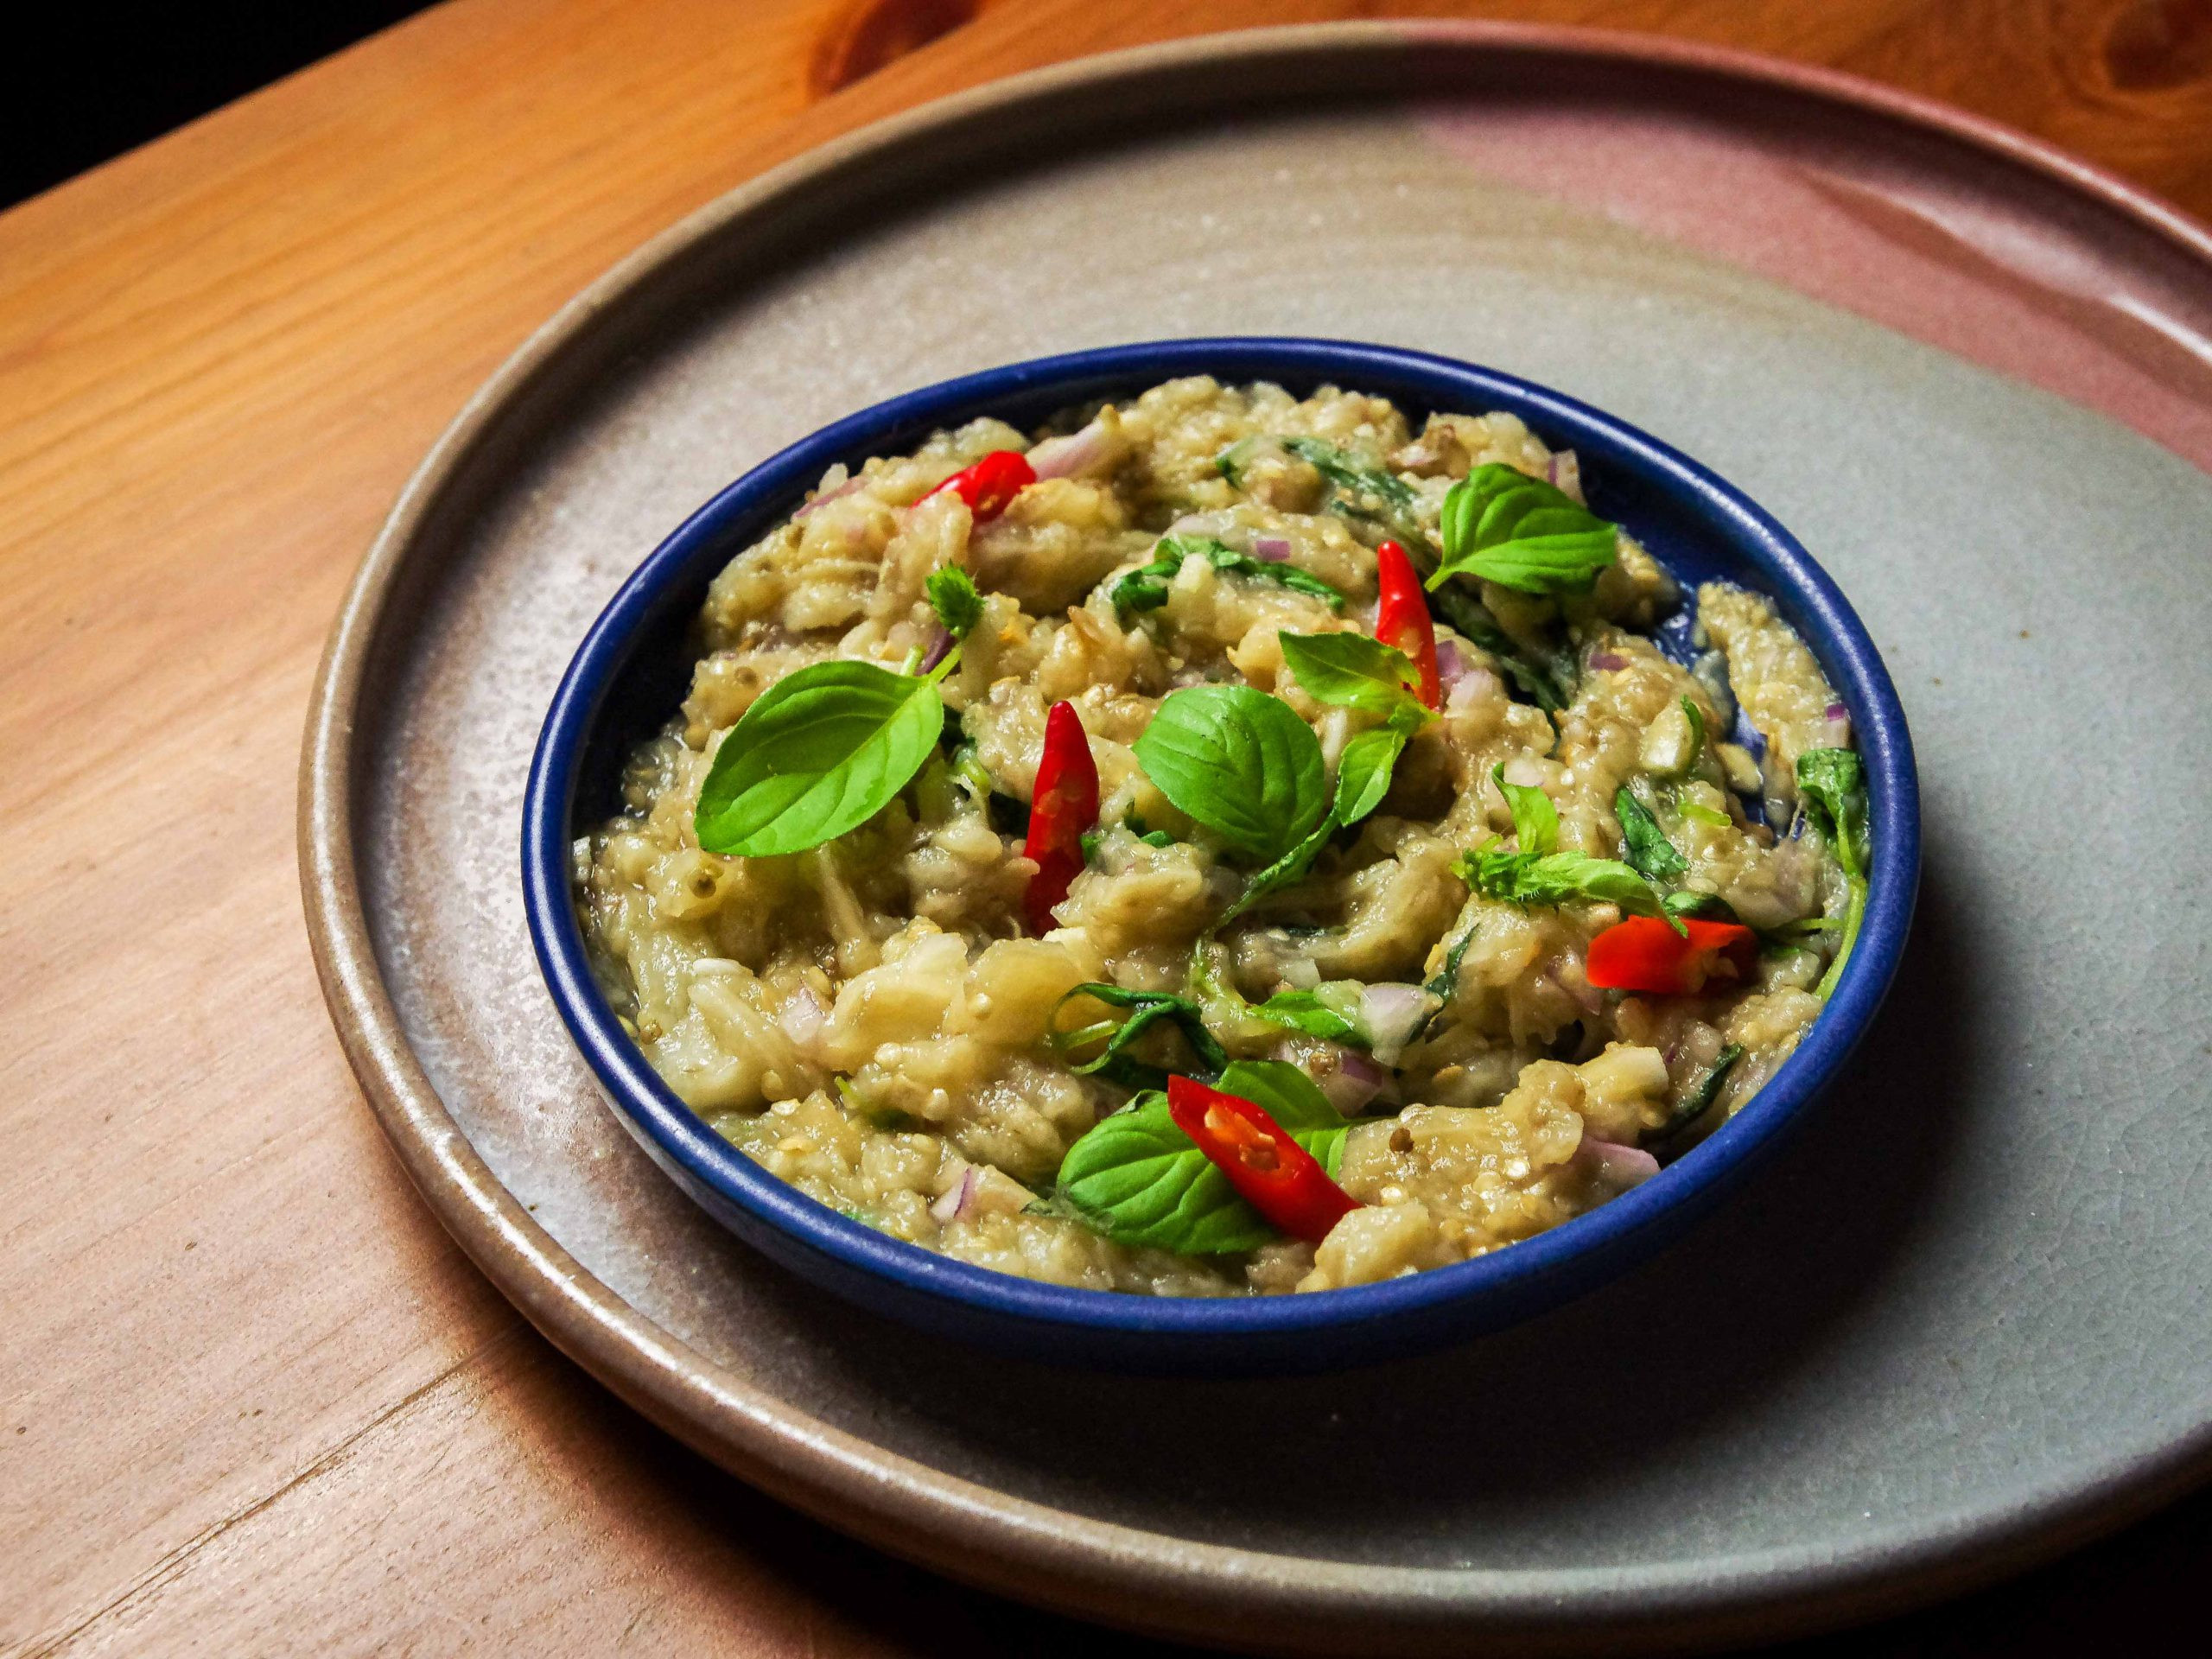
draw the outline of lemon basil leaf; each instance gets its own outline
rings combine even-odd
[[[1179,810],[1221,836],[1238,850],[1264,863],[1275,861],[1307,838],[1327,813],[1327,774],[1319,746],[1311,728],[1280,699],[1246,686],[1211,683],[1176,691],[1165,700],[1133,747],[1146,775]]]
[[[1556,848],[1559,823],[1556,809],[1546,792],[1540,787],[1514,785],[1504,779],[1503,764],[1493,767],[1492,779],[1510,808],[1522,855],[1549,855]]]
[[[1669,839],[1654,817],[1625,786],[1618,791],[1613,805],[1623,834],[1624,861],[1654,883],[1670,880],[1687,872],[1687,861]]]
[[[1436,717],[1421,702],[1414,689],[1419,683],[1418,671],[1406,653],[1359,632],[1347,632],[1308,635],[1283,632],[1278,635],[1284,658],[1302,690],[1320,703],[1352,709],[1417,727]]]
[[[702,848],[723,855],[764,856],[798,852],[834,839],[868,821],[893,800],[936,748],[944,726],[944,708],[933,678],[899,675],[870,663],[840,660],[809,665],[783,678],[754,702],[719,747],[702,789],[694,822]]]
[[[1063,1161],[1055,1198],[1075,1217],[1116,1241],[1192,1255],[1243,1254],[1274,1242],[1281,1234],[1231,1188],[1225,1176],[1172,1120],[1164,1096],[1141,1096],[1134,1109],[1106,1118],[1075,1142]],[[1334,1174],[1347,1126],[1330,1108],[1335,1127],[1294,1128],[1286,1122],[1286,1131]]]
[[[941,624],[955,639],[964,639],[981,619],[983,601],[967,573],[955,566],[945,566],[932,573],[925,582],[925,594]]]
[[[1214,928],[1223,927],[1243,914],[1261,898],[1304,877],[1339,824],[1332,811],[1300,842],[1273,863],[1255,873],[1239,895],[1215,922]]]
[[[1123,576],[1110,591],[1109,599],[1124,620],[1128,613],[1149,611],[1165,606],[1172,583],[1186,557],[1200,556],[1221,573],[1267,582],[1322,600],[1338,611],[1346,603],[1343,594],[1325,582],[1287,563],[1266,562],[1239,553],[1213,537],[1163,537],[1154,548],[1155,559]]]
[[[1452,486],[1440,514],[1443,556],[1427,586],[1437,588],[1449,576],[1465,575],[1538,596],[1587,592],[1600,571],[1618,559],[1618,526],[1592,514],[1555,486],[1501,463],[1489,463]]]

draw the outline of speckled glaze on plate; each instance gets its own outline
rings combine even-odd
[[[2042,1557],[2177,1492],[2212,1463],[2212,1329],[2201,1303],[2212,1243],[2203,1002],[2212,849],[2186,829],[2211,771],[2212,239],[2177,215],[2018,138],[1847,80],[1698,48],[1516,28],[1357,25],[1187,41],[1004,82],[861,133],[756,181],[648,246],[557,318],[474,401],[406,492],[341,613],[317,691],[303,764],[302,856],[311,929],[340,1035],[400,1155],[444,1224],[541,1329],[644,1412],[752,1481],[874,1542],[978,1583],[1133,1627],[1277,1650],[1644,1649],[1774,1635],[1894,1609]],[[577,639],[628,569],[714,486],[799,435],[892,392],[995,362],[1130,338],[1230,332],[1357,335],[1497,365],[1603,405],[1712,463],[1788,522],[1853,597],[1897,679],[1919,750],[1927,855],[1916,933],[1890,1006],[1827,1109],[1738,1202],[1610,1288],[1522,1327],[1419,1361],[1292,1382],[1147,1382],[986,1358],[823,1299],[732,1240],[664,1181],[595,1096],[535,974],[513,871],[521,786],[540,716]]]

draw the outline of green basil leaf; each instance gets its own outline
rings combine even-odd
[[[1303,878],[1339,824],[1332,811],[1300,842],[1268,866],[1254,874],[1239,896],[1212,925],[1217,930],[1238,918],[1262,897]]]
[[[1102,1121],[1073,1144],[1062,1164],[1056,1193],[1088,1224],[1118,1242],[1195,1255],[1241,1253],[1260,1249],[1279,1235],[1231,1186],[1226,1177],[1173,1121],[1164,1097]]]
[[[1283,655],[1300,687],[1311,697],[1325,705],[1345,707],[1418,727],[1436,717],[1417,696],[1418,670],[1404,652],[1361,633],[1348,631],[1310,636],[1286,632],[1278,634]]]
[[[956,640],[963,639],[980,620],[983,608],[982,597],[966,572],[955,566],[945,566],[932,573],[925,582],[925,594],[941,624]]]
[[[1191,1001],[1168,994],[1128,990],[1109,983],[1086,982],[1061,996],[1047,1022],[1047,1039],[1072,1072],[1099,1077],[1134,1090],[1164,1088],[1167,1071],[1127,1052],[1132,1044],[1153,1027],[1165,1020],[1177,1027],[1198,1063],[1185,1071],[1205,1080],[1217,1076],[1228,1064],[1228,1055],[1205,1026],[1200,1008]],[[1080,995],[1130,1012],[1128,1020],[1069,1030],[1058,1025],[1058,1008]],[[1105,1045],[1097,1055],[1079,1064],[1066,1057],[1102,1039]]]
[[[1240,851],[1266,863],[1278,860],[1310,836],[1328,810],[1326,773],[1319,742],[1310,728],[1279,699],[1243,685],[1210,684],[1178,690],[1165,700],[1133,747],[1148,779],[1185,815],[1212,830]]]
[[[1214,1086],[1222,1092],[1245,1099],[1264,1109],[1284,1129],[1342,1128],[1347,1122],[1319,1086],[1300,1067],[1284,1061],[1238,1060],[1227,1066]]]
[[[1365,1035],[1338,1006],[1333,1006],[1315,990],[1280,991],[1261,1003],[1250,1006],[1250,1012],[1257,1017],[1321,1039],[1363,1049],[1370,1046]]]
[[[1539,596],[1587,592],[1600,570],[1618,561],[1618,526],[1598,518],[1556,487],[1501,463],[1489,463],[1453,485],[1440,514],[1444,556],[1427,583],[1433,589],[1452,575],[1465,575]]]
[[[868,821],[892,801],[926,760],[944,728],[944,708],[933,679],[898,675],[873,664],[842,660],[811,664],[784,677],[753,703],[720,746],[702,790],[694,823],[704,849],[725,855],[762,856],[794,853],[828,842]]]
[[[1512,785],[1505,780],[1502,764],[1493,767],[1492,779],[1510,808],[1522,855],[1540,855],[1552,854],[1557,844],[1559,821],[1555,805],[1541,787]]]
[[[1186,557],[1202,556],[1221,573],[1268,582],[1322,600],[1338,611],[1346,603],[1343,594],[1330,584],[1291,564],[1259,560],[1237,552],[1214,538],[1171,536],[1160,538],[1152,562],[1126,575],[1116,583],[1109,596],[1118,613],[1145,612],[1165,606],[1171,585]]]
[[[1332,816],[1336,826],[1347,827],[1357,823],[1375,810],[1387,796],[1396,761],[1408,740],[1402,730],[1383,726],[1357,734],[1346,743],[1340,758]]]
[[[1653,882],[1667,881],[1687,872],[1687,861],[1664,833],[1656,818],[1625,786],[1617,791],[1614,806],[1624,839],[1624,861]]]
[[[1225,1176],[1173,1122],[1163,1096],[1141,1096],[1135,1109],[1109,1116],[1076,1141],[1064,1160],[1055,1196],[1075,1217],[1119,1243],[1155,1247],[1188,1255],[1237,1254],[1260,1249],[1281,1235],[1236,1192]],[[1285,1128],[1334,1176],[1348,1126],[1330,1107],[1332,1126]]]

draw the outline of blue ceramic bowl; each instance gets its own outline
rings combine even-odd
[[[1224,338],[1139,343],[1015,364],[906,393],[833,424],[779,454],[720,493],[647,557],[589,631],[552,702],[529,776],[522,833],[525,902],[537,953],[559,1012],[605,1090],[646,1150],[692,1198],[753,1246],[822,1288],[921,1328],[1028,1357],[1120,1370],[1214,1374],[1313,1371],[1396,1356],[1520,1320],[1595,1287],[1665,1245],[1760,1166],[1847,1062],[1890,986],[1907,938],[1920,863],[1916,776],[1904,715],[1872,641],[1834,584],[1781,524],[1707,469],[1627,424],[1539,385],[1444,358],[1383,346],[1297,339]],[[1629,529],[1685,583],[1721,576],[1770,594],[1810,645],[1847,707],[1869,772],[1875,861],[1861,937],[1830,1004],[1795,1053],[1745,1110],[1662,1173],[1587,1216],[1487,1257],[1382,1283],[1322,1294],[1238,1300],[1170,1300],[1045,1286],[948,1260],[849,1220],[766,1173],[716,1135],[664,1084],[626,1035],[591,976],[569,880],[573,837],[611,814],[624,757],[664,721],[683,696],[691,665],[683,639],[711,578],[731,556],[794,509],[831,464],[901,453],[936,429],[988,414],[1027,427],[1085,400],[1129,397],[1167,378],[1198,372],[1235,384],[1265,378],[1302,396],[1325,383],[1389,396],[1417,423],[1432,410],[1515,412],[1549,443],[1578,450],[1593,506]]]

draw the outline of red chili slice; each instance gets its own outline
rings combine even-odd
[[[957,494],[969,508],[976,524],[980,524],[998,518],[1022,489],[1037,480],[1035,472],[1025,455],[1014,450],[993,451],[925,493],[924,499],[949,490]]]
[[[1756,960],[1758,939],[1751,929],[1739,925],[1694,919],[1686,921],[1687,936],[1678,933],[1661,918],[1637,915],[1604,931],[1591,941],[1586,961],[1586,974],[1592,986],[1660,995],[1696,995],[1712,980],[1737,981],[1749,976]]]
[[[1343,1216],[1361,1205],[1330,1178],[1323,1166],[1258,1104],[1179,1075],[1170,1077],[1167,1091],[1170,1116],[1224,1174],[1233,1187],[1270,1223],[1291,1236],[1319,1243]]]
[[[1441,694],[1437,648],[1431,614],[1421,585],[1404,546],[1395,541],[1384,541],[1376,550],[1380,596],[1376,635],[1380,642],[1401,651],[1412,660],[1419,674],[1419,698],[1430,709],[1440,709]]]
[[[1025,907],[1035,931],[1041,935],[1055,925],[1051,912],[1065,899],[1075,875],[1084,867],[1082,836],[1096,824],[1100,797],[1098,776],[1085,733],[1072,703],[1062,700],[1049,709],[1024,853],[1039,866],[1025,892]]]

